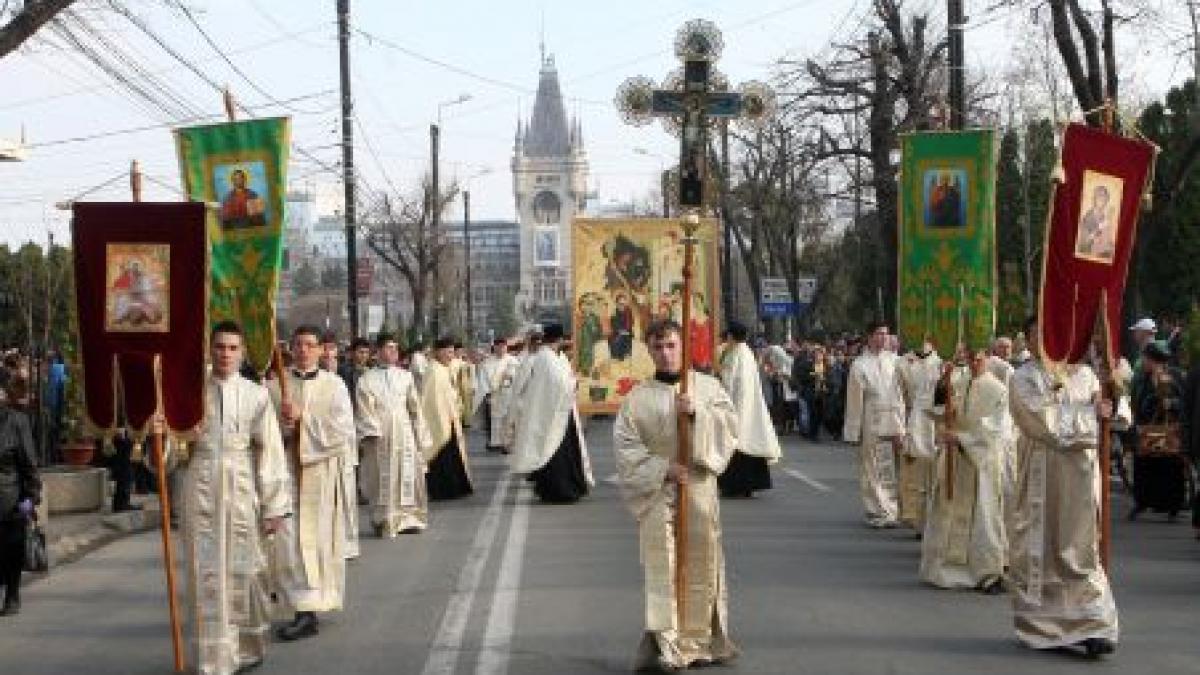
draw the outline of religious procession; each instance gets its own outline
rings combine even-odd
[[[713,7],[687,0],[596,7],[514,4],[302,6],[270,0],[238,5],[147,0],[29,0],[0,6],[0,70],[15,98],[0,106],[0,161],[12,187],[0,203],[0,437],[0,664],[4,673],[407,673],[422,674],[682,673],[1200,672],[1194,629],[1200,532],[1200,256],[1200,3],[1195,0],[845,0]]]

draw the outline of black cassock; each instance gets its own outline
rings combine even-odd
[[[549,461],[541,468],[531,473],[528,479],[533,483],[536,494],[544,503],[573,503],[587,494],[589,490],[584,469],[582,451],[579,445],[574,415],[571,414],[563,439]]]
[[[462,459],[457,432],[453,432],[451,438],[429,465],[426,475],[427,497],[432,501],[456,499],[472,494],[473,488]]]

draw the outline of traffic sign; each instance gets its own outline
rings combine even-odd
[[[788,288],[786,279],[779,277],[765,277],[760,279],[760,314],[765,317],[780,317],[789,316],[795,313],[796,307]]]

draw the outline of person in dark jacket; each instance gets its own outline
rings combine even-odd
[[[31,428],[28,417],[23,413],[9,406],[1,406],[0,411],[0,582],[5,588],[4,602],[0,611],[0,616],[17,614],[20,609],[20,581],[24,560],[26,533],[41,495],[41,482],[36,466]]]
[[[1132,402],[1135,424],[1135,433],[1140,437],[1148,425],[1181,424],[1184,379],[1181,371],[1169,365],[1171,354],[1165,342],[1151,341],[1144,349],[1141,361],[1143,384],[1135,389]],[[1173,520],[1186,503],[1186,473],[1188,467],[1183,457],[1178,455],[1146,456],[1135,454],[1133,471],[1134,475],[1133,494],[1135,505],[1129,516],[1131,521],[1146,510],[1165,513]]]
[[[1200,475],[1200,343],[1192,343],[1186,357],[1189,370],[1185,380],[1183,391],[1183,403],[1181,421],[1181,440],[1184,451],[1189,454],[1192,464],[1193,475]],[[1192,525],[1197,539],[1200,539],[1200,481],[1197,481],[1196,492],[1192,497]]]

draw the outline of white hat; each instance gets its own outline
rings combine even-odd
[[[1132,331],[1140,331],[1157,332],[1156,324],[1153,319],[1146,317],[1139,320],[1128,329]]]

